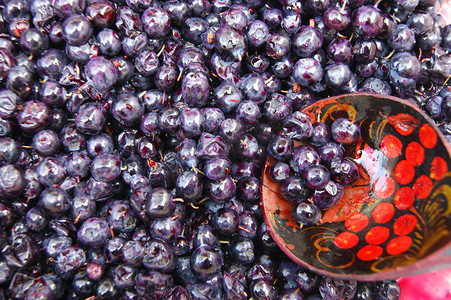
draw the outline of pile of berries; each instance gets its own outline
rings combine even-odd
[[[312,200],[321,209],[334,204],[344,185],[353,183],[354,173],[339,173],[342,165],[355,169],[351,159],[335,158],[342,148],[331,141],[323,144],[328,129],[319,123],[308,126],[299,110],[316,100],[338,94],[361,92],[396,95],[421,107],[436,121],[447,137],[451,137],[451,90],[448,85],[451,72],[451,28],[437,12],[443,0],[99,0],[0,0],[0,299],[322,299],[398,299],[400,291],[396,281],[369,283],[327,279],[295,265],[281,252],[266,229],[260,205],[260,174],[267,155],[284,158],[271,169],[273,179],[283,181],[285,197],[309,197],[300,186],[317,187]],[[315,154],[309,145],[294,148],[290,159],[283,156],[290,139],[297,139],[299,126],[313,127],[309,142],[320,151]],[[294,215],[302,223],[316,223],[304,218],[305,209],[296,207]],[[320,158],[334,180],[323,186],[325,173]],[[301,156],[314,165],[304,172]],[[292,176],[286,162],[294,167],[299,176]],[[349,120],[336,124],[340,133]],[[336,143],[344,142],[337,132]]]
[[[269,173],[271,179],[277,182],[281,182],[281,192],[286,199],[294,202],[292,208],[292,218],[302,225],[312,225],[318,223],[322,217],[321,210],[332,208],[342,199],[345,186],[350,186],[357,182],[359,175],[359,168],[352,158],[344,157],[344,150],[341,146],[356,144],[361,136],[361,130],[359,125],[343,118],[336,119],[330,127],[322,122],[311,123],[309,115],[301,112],[297,112],[285,121],[281,135],[276,135],[270,142],[268,146],[268,155],[276,160],[271,166]],[[304,143],[298,147],[294,147],[295,141]]]

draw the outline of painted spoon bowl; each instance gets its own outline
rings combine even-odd
[[[301,228],[291,217],[292,202],[285,199],[281,193],[281,184],[272,180],[269,175],[269,169],[274,160],[268,156],[262,175],[261,202],[264,217],[267,227],[278,246],[296,263],[317,273],[341,279],[368,280],[380,280],[397,278],[447,267],[451,267],[451,148],[446,139],[430,118],[417,107],[404,100],[389,96],[358,93],[323,99],[301,110],[309,115],[313,124],[317,119],[329,125],[337,118],[344,117],[361,125],[362,137],[356,144],[345,147],[346,156],[354,158],[359,167],[360,179],[352,186],[346,187],[344,195],[337,205],[323,212],[321,224]]]

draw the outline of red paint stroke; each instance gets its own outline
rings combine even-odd
[[[401,187],[395,194],[394,199],[394,203],[397,209],[403,210],[411,208],[415,199],[415,195],[411,187]]]
[[[390,230],[386,227],[382,226],[374,226],[369,230],[365,236],[365,240],[366,240],[368,244],[377,245],[381,244],[387,240],[390,234]]]
[[[410,247],[412,243],[412,239],[408,236],[400,236],[393,238],[387,245],[386,250],[388,254],[393,255],[398,255],[408,250]]]
[[[420,124],[420,121],[411,115],[403,113],[399,113],[399,114],[388,117],[387,119],[390,125],[391,125],[395,128],[398,133],[404,136],[410,135]]]
[[[363,247],[358,251],[357,256],[360,260],[365,261],[371,261],[376,259],[381,256],[383,252],[383,248],[379,246],[375,245],[367,245]]]
[[[393,229],[395,234],[398,235],[407,235],[413,231],[418,221],[416,217],[412,214],[406,214],[401,216],[394,222]]]
[[[388,222],[393,218],[395,210],[393,205],[391,203],[383,202],[377,205],[374,209],[372,213],[372,217],[374,221],[381,224],[384,223]]]

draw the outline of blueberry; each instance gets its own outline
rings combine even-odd
[[[115,84],[118,77],[118,71],[116,67],[112,62],[108,60],[103,57],[99,56],[93,58],[88,61],[85,67],[85,75],[89,83],[93,85],[93,87],[100,91],[104,91],[109,89]]]
[[[68,246],[61,251],[57,256],[55,270],[60,277],[67,279],[71,277],[75,271],[82,267],[86,262],[86,253],[78,246]]]
[[[355,31],[360,35],[364,37],[372,38],[379,34],[382,29],[383,25],[383,18],[381,12],[376,8],[372,6],[362,6],[355,10],[352,14],[352,25]]]
[[[292,113],[292,106],[286,97],[281,94],[273,93],[267,101],[263,104],[262,111],[263,116],[268,123],[272,124],[276,124],[280,123],[284,121],[290,117]]]
[[[202,114],[200,109],[196,108],[185,108],[180,110],[179,120],[180,128],[185,135],[190,138],[196,137],[200,136],[203,131],[204,123],[204,117]]]
[[[242,100],[243,96],[240,90],[235,87],[236,86],[229,82],[224,82],[215,89],[213,95],[216,105],[225,113],[230,113],[234,111],[238,106]]]
[[[193,17],[185,20],[182,32],[183,37],[188,41],[194,44],[200,44],[202,41],[202,34],[208,29],[208,25],[206,21],[204,19],[197,17]],[[223,15],[223,19],[224,21],[224,17]]]
[[[297,32],[299,29],[301,25],[301,20],[298,15],[292,14],[294,15],[289,15],[285,16],[281,23],[282,28],[289,34],[291,35]]]
[[[305,182],[307,187],[311,189],[320,190],[326,187],[330,179],[330,174],[327,168],[321,165],[312,165],[305,170],[303,174],[303,178]]]
[[[260,108],[256,102],[248,100],[244,100],[246,101],[241,102],[238,106],[234,113],[234,117],[243,124],[249,126],[249,127],[255,125],[262,114]]]
[[[398,283],[394,280],[389,280],[385,281],[380,281],[375,283],[374,288],[375,299],[385,300],[394,299],[398,299],[400,295],[400,287]]]
[[[262,11],[263,13],[262,17],[263,21],[267,24],[270,29],[274,29],[278,27],[281,23],[283,18],[283,14],[281,10],[276,8],[266,7],[264,7]]]
[[[101,218],[93,217],[85,220],[80,228],[77,233],[77,237],[80,243],[89,247],[99,247],[104,245],[106,241],[111,235],[109,227],[107,222]]]
[[[389,68],[389,76],[392,84],[398,87],[403,88],[408,88],[416,84],[420,71],[420,66],[419,62],[417,58],[411,54],[407,52],[401,52],[396,54],[391,58]]]
[[[293,49],[298,56],[303,57],[307,57],[311,55],[321,47],[323,43],[323,37],[320,31],[316,28],[308,26],[302,26],[293,38]]]
[[[121,50],[121,39],[118,33],[110,29],[104,29],[97,34],[97,39],[99,43],[100,50],[103,55],[112,56],[114,56],[118,54]]]
[[[48,106],[41,102],[36,100],[30,100],[25,103],[23,109],[18,113],[17,120],[21,129],[27,134],[32,134],[47,128],[50,124],[51,120],[51,111]]]
[[[241,138],[236,144],[234,148],[234,155],[243,159],[249,159],[249,160],[254,158],[258,151],[258,142],[256,138],[250,134],[244,134]]]
[[[18,160],[21,153],[21,144],[13,139],[11,138],[0,138],[0,161],[13,164]]]
[[[354,184],[358,180],[359,176],[359,170],[357,164],[348,158],[334,158],[330,163],[330,174],[332,179],[341,184],[345,186],[349,186]]]
[[[96,209],[95,201],[90,196],[86,195],[79,195],[75,197],[74,197],[72,201],[72,206],[71,210],[73,219],[78,221],[82,221],[86,220],[86,219],[94,216]]]
[[[61,159],[49,157],[45,157],[37,164],[36,170],[38,177],[40,183],[48,187],[50,187],[60,184],[66,176],[66,171],[64,167],[64,163]]]
[[[164,3],[163,8],[168,14],[171,20],[171,24],[174,25],[178,26],[183,25],[184,21],[191,15],[191,6],[184,2],[166,2],[168,3]]]
[[[63,36],[67,43],[74,46],[80,46],[88,41],[91,36],[93,32],[92,26],[86,17],[82,15],[72,15],[64,21],[62,25],[63,31]]]
[[[150,240],[146,245],[146,253],[143,259],[143,263],[146,268],[153,270],[164,272],[170,272],[174,270],[176,265],[176,257],[174,251],[170,245],[165,242],[161,240]]]
[[[153,220],[150,225],[150,232],[153,237],[169,242],[173,241],[176,237],[180,235],[182,231],[182,226],[183,218],[176,214],[174,216],[159,220]]]
[[[117,179],[120,174],[121,170],[121,162],[120,158],[116,155],[112,154],[98,154],[93,160],[91,166],[91,173],[93,177],[97,180],[107,182],[112,182]]]
[[[107,220],[110,228],[119,232],[131,232],[135,229],[137,221],[134,215],[128,202],[122,201],[114,201],[112,205],[110,206],[109,211],[109,215]]]
[[[64,67],[68,64],[68,60],[64,52],[56,49],[48,49],[36,62],[36,70],[39,76],[43,78],[50,78],[58,81],[62,73]]]
[[[373,288],[373,284],[371,283],[358,282],[357,290],[355,295],[355,299],[363,300],[366,299],[374,299]]]
[[[317,223],[320,219],[322,216],[321,212],[318,207],[316,207],[313,203],[307,202],[297,202],[299,203],[295,203],[292,207],[291,215],[296,222],[307,225],[313,225]]]
[[[87,152],[91,158],[93,158],[100,154],[109,154],[113,153],[114,147],[113,141],[110,135],[109,135],[105,133],[100,133],[99,135],[95,135],[89,138],[89,139],[86,144],[86,148]]]
[[[259,180],[255,177],[247,177],[240,179],[237,184],[237,195],[244,201],[251,202],[255,202],[259,200],[260,194],[260,184]]]
[[[322,297],[326,299],[339,299],[343,298],[352,299],[356,293],[357,285],[357,281],[348,281],[336,279],[325,277],[322,281],[319,288]]]
[[[70,209],[71,203],[71,199],[69,195],[62,189],[57,187],[48,187],[42,191],[39,201],[40,206],[45,210],[45,212],[51,216],[61,216]]]
[[[101,1],[96,1],[88,3],[85,12],[85,16],[92,22],[94,26],[101,28],[111,27],[114,23],[115,17],[116,17],[116,13],[114,4],[109,1],[103,0]]]
[[[227,142],[232,143],[240,139],[244,134],[244,127],[243,123],[239,120],[232,118],[228,118],[224,120],[223,120],[220,124],[218,132],[221,137]],[[249,103],[249,105],[253,110],[255,107],[254,105]]]
[[[20,45],[24,52],[29,53],[33,55],[38,56],[48,49],[49,45],[49,40],[48,36],[42,33],[38,29],[30,28],[23,32],[20,37]]]
[[[303,86],[310,86],[322,80],[323,74],[323,69],[318,61],[312,58],[302,58],[296,62],[293,68],[293,76],[297,83]]]
[[[357,39],[354,44],[353,48],[352,48],[354,59],[357,63],[365,64],[373,61],[375,57],[377,48],[375,41],[362,39]],[[408,42],[403,42],[403,44],[407,47]]]
[[[412,49],[415,43],[415,33],[405,25],[403,24],[399,24],[394,30],[392,34],[388,39],[388,43],[390,47],[396,50],[407,50],[407,51]]]
[[[225,208],[221,208],[216,212],[214,217],[212,221],[212,223],[215,229],[221,234],[225,235],[229,235],[235,233],[237,229],[239,223],[238,216],[236,212],[230,209]]]
[[[275,159],[279,160],[280,161],[285,161],[291,158],[292,154],[294,148],[292,139],[289,138],[284,136],[275,136],[270,142],[268,146],[268,154]]]
[[[343,118],[339,118],[334,121],[331,127],[331,133],[332,139],[338,143],[347,144],[354,144],[360,139],[361,135],[361,130],[359,125],[350,121],[350,120]]]
[[[221,271],[222,263],[222,258],[218,250],[215,249],[208,245],[202,245],[195,250],[191,256],[190,261],[191,268],[196,277],[200,279],[205,279]]]
[[[262,279],[260,280],[256,280],[252,283],[250,287],[250,291],[252,294],[253,298],[259,299],[270,299],[272,300],[277,298],[277,291],[275,287],[272,284],[271,280],[266,279]]]
[[[264,44],[269,37],[269,30],[268,26],[262,21],[260,20],[256,20],[252,22],[251,22],[248,27],[247,33],[246,33],[249,44],[250,47],[257,48]]]
[[[104,107],[104,106],[99,103],[91,103],[91,102],[82,105],[79,110],[75,119],[75,123],[78,131],[85,134],[92,135],[96,135],[100,133],[105,123],[106,119],[107,112]]]
[[[298,286],[301,290],[302,291],[308,293],[313,291],[318,288],[318,284],[319,285],[321,281],[321,277],[315,273],[300,269],[295,276],[295,280]]]
[[[318,153],[315,149],[310,146],[305,145],[301,145],[301,146],[295,148],[293,152],[292,160],[293,164],[291,166],[294,170],[300,174],[302,174],[306,169],[312,165],[315,165],[319,163],[320,157]]]
[[[288,200],[292,201],[303,200],[307,198],[310,194],[310,190],[306,187],[306,185],[304,181],[301,177],[293,175],[291,175],[282,183],[281,192],[282,190],[282,195]]]
[[[161,91],[169,92],[174,86],[176,82],[177,76],[177,72],[175,68],[171,66],[166,65],[162,65],[157,71],[155,75],[155,86]]]
[[[286,163],[279,161],[271,165],[270,172],[269,174],[272,180],[279,182],[283,182],[284,181],[289,177],[290,173],[290,166]]]
[[[64,87],[55,81],[49,80],[42,85],[39,94],[43,102],[51,107],[60,107],[65,104],[67,95],[67,93]]]
[[[54,156],[58,151],[60,147],[60,143],[58,135],[53,131],[51,130],[44,130],[39,132],[33,136],[32,145],[35,150],[42,155],[47,156]]]
[[[277,59],[283,58],[284,57],[289,53],[291,44],[290,43],[290,39],[287,37],[283,35],[279,34],[273,34],[271,35],[270,35],[266,42],[266,53],[269,57]]]
[[[314,203],[317,207],[321,209],[325,209],[330,208],[336,205],[342,198],[344,193],[344,189],[342,185],[331,180],[330,180],[322,190],[316,190],[313,196]]]
[[[244,56],[247,49],[247,45],[245,36],[240,32],[229,26],[223,25],[217,30],[215,37],[215,48],[222,57],[227,59],[231,59],[237,61],[241,61]]]
[[[330,87],[334,89],[336,88],[340,88],[347,84],[351,79],[352,73],[348,65],[343,63],[334,63],[332,64],[327,66],[324,70],[324,79],[326,84]]]
[[[169,16],[167,12],[159,8],[155,7],[150,7],[144,11],[141,17],[142,24],[144,30],[150,38],[155,38],[162,37],[168,33],[170,27],[171,21]]]
[[[250,239],[243,237],[238,236],[233,239],[231,244],[230,255],[233,259],[239,263],[244,265],[249,264],[253,262],[255,258],[255,254],[254,243]]]
[[[123,260],[125,264],[132,266],[138,266],[141,264],[145,254],[145,248],[140,242],[134,241],[130,241],[126,242],[122,248],[122,260]]]
[[[369,78],[368,78],[364,81],[359,89],[359,92],[363,92],[379,94],[384,94],[391,95],[392,93],[392,89],[389,83],[378,78],[371,77]]]
[[[220,125],[225,118],[225,116],[222,110],[216,107],[208,107],[200,109],[202,114],[203,114],[204,118],[204,131],[212,133],[218,132]]]
[[[14,93],[8,90],[1,90],[0,93],[0,117],[7,119],[8,119],[12,117],[16,114],[17,107],[21,102],[20,98]]]
[[[118,291],[113,280],[109,279],[104,279],[98,284],[96,292],[96,296],[100,299],[111,299],[117,296],[118,292]]]
[[[132,126],[138,123],[141,119],[144,114],[144,106],[141,100],[137,97],[131,94],[123,93],[118,96],[112,107],[111,112],[115,119],[125,126]]]
[[[207,102],[209,94],[209,85],[208,78],[202,73],[193,71],[188,73],[183,77],[182,82],[182,93],[184,101],[191,107],[203,107]]]
[[[291,117],[287,118],[284,122],[283,127],[283,134],[288,137],[297,140],[304,140],[311,137],[313,133],[313,127],[309,117],[304,113],[298,111],[298,112],[293,113]]]
[[[136,269],[133,268],[129,266],[123,265],[119,265],[114,268],[113,273],[113,278],[114,286],[115,286],[120,289],[125,289],[133,287],[135,283]]]
[[[351,21],[351,14],[349,8],[345,7],[345,9],[341,9],[340,7],[336,6],[329,6],[325,11],[323,16],[324,20],[324,22],[329,28],[334,29],[340,31],[347,28],[350,25]]]
[[[224,179],[217,181],[208,181],[206,185],[207,194],[211,200],[217,203],[221,204],[226,202],[233,198],[236,194],[236,185],[230,176],[229,176]]]
[[[174,211],[175,207],[175,203],[172,195],[166,189],[160,188],[156,188],[158,189],[154,189],[148,197],[146,204],[146,211],[151,218],[165,218],[171,215]]]
[[[186,171],[178,175],[176,182],[176,192],[177,196],[183,199],[188,202],[192,202],[198,200],[202,197],[203,186],[203,182],[200,176],[196,173],[192,171]]]
[[[55,12],[59,17],[64,19],[74,14],[83,12],[86,6],[86,1],[84,0],[57,0],[59,1],[55,1],[54,6]]]
[[[140,52],[135,59],[135,68],[140,74],[144,76],[148,76],[155,75],[159,67],[159,61],[157,56],[155,52],[149,50],[145,50],[145,51]]]
[[[230,145],[227,144],[221,136],[216,136],[212,134],[208,133],[203,133],[199,138],[198,142],[197,147],[196,155],[203,159],[210,159],[219,157],[223,157],[227,156],[230,150]]]
[[[143,24],[139,15],[135,12],[128,6],[123,6],[116,10],[117,15],[115,24],[118,29],[126,36],[133,37],[139,34],[143,31]],[[98,8],[96,6],[93,10],[93,13],[97,14],[103,13],[103,9],[108,6],[104,5]],[[114,18],[110,21],[114,22]]]
[[[129,56],[133,58],[146,49],[148,45],[148,39],[145,33],[138,32],[140,33],[129,37],[126,37],[122,39],[122,48],[125,53]]]
[[[251,239],[255,239],[257,235],[257,219],[255,215],[252,212],[248,211],[244,211],[238,214],[239,222],[238,231],[238,235],[246,237]]]

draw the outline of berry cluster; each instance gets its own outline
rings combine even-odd
[[[299,170],[321,159],[330,169],[335,182],[329,186],[340,194],[340,185],[353,182],[339,168],[355,166],[346,158],[331,160],[342,150],[338,144],[324,141],[328,129],[320,123],[309,125],[298,111],[315,100],[342,93],[366,92],[396,95],[413,102],[428,112],[447,136],[451,137],[451,89],[447,86],[451,73],[451,29],[437,13],[441,0],[140,0],[0,0],[0,299],[321,299],[396,299],[400,294],[396,281],[361,283],[324,278],[294,265],[277,247],[266,228],[259,203],[261,170],[267,154],[283,158],[271,170],[274,180],[283,181],[286,197],[298,197],[304,181],[319,189],[314,200],[321,209],[332,204],[335,198],[324,185],[324,167],[311,165],[304,178],[291,176],[286,161]],[[291,160],[285,157],[290,140],[299,138],[306,126],[312,130],[311,144],[318,148],[318,154],[309,146],[294,147]],[[337,126],[335,140],[340,143],[355,135],[341,128],[349,122],[343,119]],[[284,126],[283,135],[275,137]]]
[[[269,173],[271,179],[282,184],[281,190],[284,197],[288,200],[293,201],[292,212],[292,218],[302,225],[312,225],[319,222],[322,215],[320,210],[332,208],[340,201],[344,193],[344,187],[353,185],[359,179],[359,172],[357,164],[351,158],[343,157],[344,153],[342,145],[356,144],[361,136],[361,130],[359,125],[343,118],[336,119],[330,127],[321,121],[312,124],[308,115],[301,112],[296,112],[286,120],[282,129],[282,134],[274,137],[268,145],[268,155],[276,160],[271,166]],[[295,148],[294,141],[303,142],[303,144]]]

